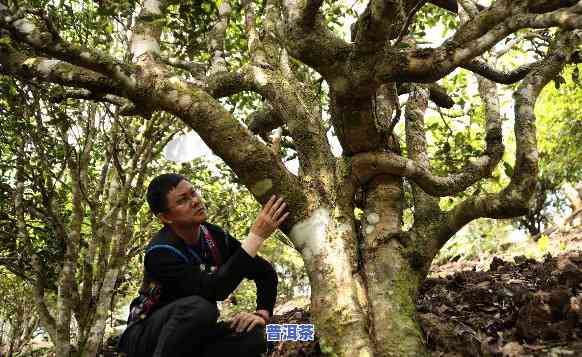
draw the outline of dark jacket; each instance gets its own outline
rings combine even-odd
[[[144,285],[151,279],[158,281],[162,287],[162,291],[159,302],[154,308],[157,309],[180,298],[192,295],[198,295],[212,302],[221,301],[227,298],[237,287],[244,278],[254,280],[257,287],[257,310],[265,309],[272,315],[277,293],[277,276],[271,264],[259,256],[253,258],[241,248],[241,243],[217,226],[207,223],[203,223],[217,243],[223,263],[216,271],[212,272],[208,268],[204,270],[184,241],[180,238],[168,227],[162,228],[152,240],[146,249],[146,255],[144,259]],[[156,246],[164,245],[163,249],[150,249]]]

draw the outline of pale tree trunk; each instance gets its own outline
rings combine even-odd
[[[357,283],[354,274],[354,264],[356,259],[355,244],[355,227],[348,211],[344,209],[341,217],[336,216],[332,218],[333,212],[342,212],[341,207],[330,208],[326,207],[321,207],[308,219],[294,226],[289,236],[296,242],[303,255],[311,285],[311,310],[316,321],[321,347],[324,353],[335,352],[341,355],[364,356],[372,356],[373,352],[368,331],[368,325],[362,304],[362,297],[358,295]],[[338,339],[349,338],[351,343],[346,345]]]

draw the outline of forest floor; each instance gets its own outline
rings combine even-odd
[[[427,337],[427,344],[433,357],[480,356],[500,356],[507,357],[530,356],[582,356],[582,228],[565,233],[552,235],[550,245],[544,248],[548,252],[555,253],[537,260],[521,256],[490,257],[487,261],[450,263],[433,268],[430,276],[424,283],[417,300],[418,319]],[[317,326],[315,326],[316,340],[312,342],[298,342],[290,341],[271,343],[268,357],[307,356],[320,356],[319,346],[317,342]],[[289,309],[274,317],[272,323],[312,323],[306,306]]]

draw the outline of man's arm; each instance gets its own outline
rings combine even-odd
[[[256,303],[257,312],[263,315],[267,321],[273,313],[273,309],[276,301],[278,280],[277,275],[271,264],[263,258],[257,255],[252,264],[245,277],[254,281],[257,288],[257,298]],[[240,249],[241,243],[230,235],[227,235],[228,243],[232,253],[235,253],[237,249]]]
[[[238,248],[231,256],[216,272],[212,273],[201,271],[198,265],[186,263],[171,251],[162,249],[152,251],[147,254],[145,262],[145,269],[156,278],[169,293],[178,297],[183,297],[193,295],[198,295],[212,301],[220,301],[226,299],[227,296],[235,290],[245,276],[251,273],[254,269],[254,258],[242,249]]]

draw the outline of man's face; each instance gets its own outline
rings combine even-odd
[[[160,219],[165,223],[183,226],[194,224],[199,224],[203,222],[207,219],[207,213],[206,208],[202,201],[200,193],[191,183],[186,180],[182,180],[176,187],[167,193],[166,197],[168,210],[159,215]]]

